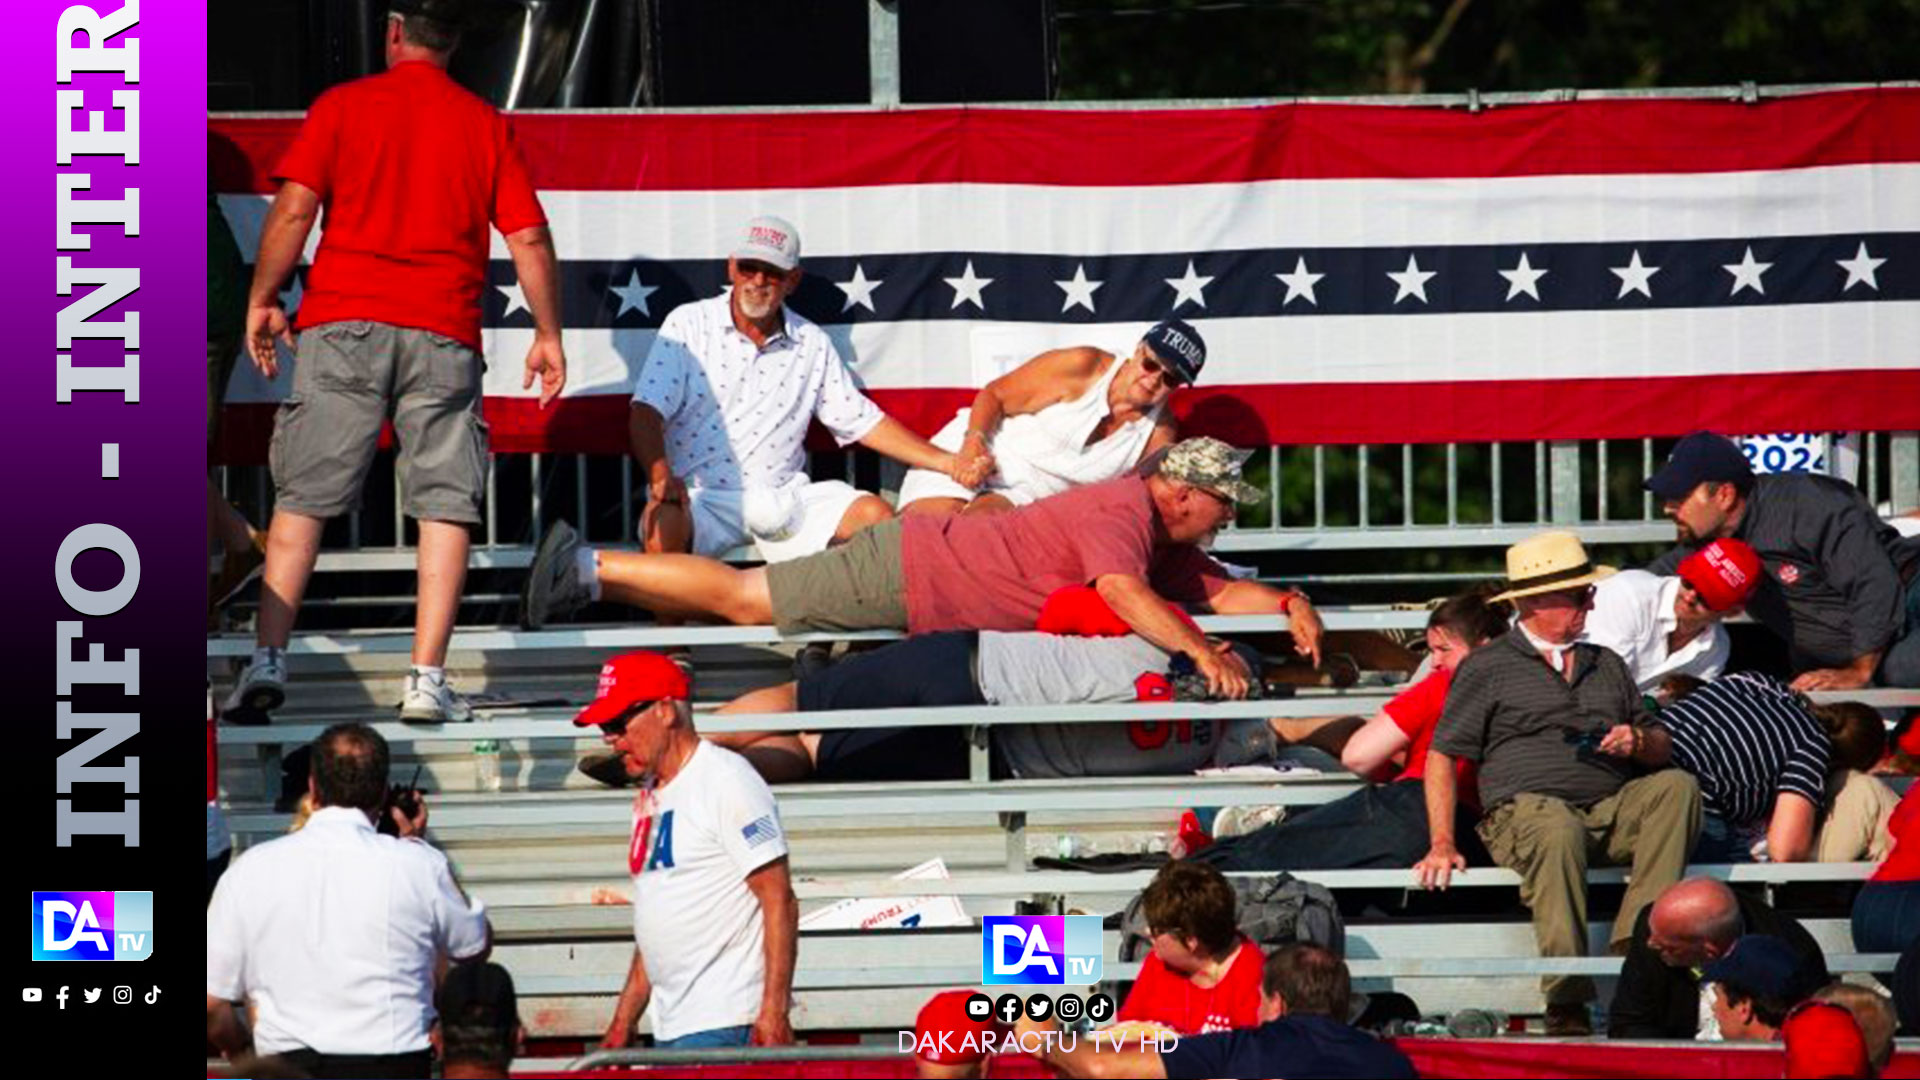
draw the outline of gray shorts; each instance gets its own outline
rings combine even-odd
[[[893,519],[864,528],[845,543],[815,554],[766,566],[771,612],[780,633],[908,628],[901,554],[901,521]]]
[[[278,507],[317,518],[329,518],[357,508],[384,419],[392,418],[399,447],[397,470],[404,512],[414,519],[479,524],[489,450],[488,429],[480,414],[482,360],[477,352],[445,334],[358,320],[328,323],[303,331],[298,338],[292,392],[279,407],[269,454]]]

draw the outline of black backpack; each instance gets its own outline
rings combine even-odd
[[[1344,923],[1331,891],[1322,885],[1298,879],[1289,873],[1280,872],[1266,875],[1228,877],[1236,895],[1237,927],[1265,952],[1283,945],[1305,942],[1325,947],[1337,956],[1344,956]],[[1122,916],[1118,958],[1122,963],[1140,960],[1152,949],[1144,912],[1143,893],[1132,898]]]

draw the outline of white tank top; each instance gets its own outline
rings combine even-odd
[[[1055,403],[1035,413],[1005,416],[991,443],[998,469],[988,488],[1017,488],[1031,501],[1120,475],[1137,462],[1151,437],[1164,404],[1120,426],[1092,445],[1086,442],[1097,426],[1111,414],[1106,394],[1126,360],[1117,354],[1104,373],[1078,398]],[[956,446],[964,435],[971,408],[961,410],[953,421],[933,441],[941,447]]]

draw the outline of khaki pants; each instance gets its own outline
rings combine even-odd
[[[1702,807],[1698,785],[1692,776],[1672,768],[1632,780],[1612,795],[1583,810],[1555,797],[1524,793],[1490,811],[1477,830],[1496,862],[1521,874],[1521,899],[1529,907],[1541,957],[1577,957],[1587,955],[1587,890],[1585,876],[1589,864],[1630,866],[1630,881],[1609,940],[1615,952],[1625,949],[1640,910],[1680,878],[1701,823]],[[1596,999],[1594,984],[1585,976],[1545,976],[1541,983],[1548,1004],[1582,1004]]]
[[[1825,804],[1815,841],[1814,859],[1821,862],[1881,861],[1891,846],[1889,820],[1900,799],[1888,785],[1875,777],[1855,770],[1835,770],[1828,779]]]

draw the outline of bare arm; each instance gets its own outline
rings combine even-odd
[[[1774,862],[1808,862],[1813,854],[1815,829],[1818,807],[1804,796],[1790,792],[1783,792],[1777,795],[1767,833],[1768,858]]]
[[[858,440],[861,445],[909,466],[951,475],[957,456],[934,446],[890,416],[885,416],[864,436]]]
[[[1017,1021],[1015,1036],[1020,1050],[1031,1052],[1060,1075],[1073,1078],[1148,1078],[1152,1080],[1164,1080],[1166,1073],[1164,1063],[1158,1050],[1137,1041],[1117,1048],[1105,1040],[1086,1036],[1075,1039],[1072,1050],[1063,1049],[1062,1034],[1052,1025],[1034,1021],[1023,1016]]]
[[[786,1045],[794,1041],[789,1019],[792,980],[797,954],[797,902],[791,886],[788,858],[783,856],[758,868],[746,877],[746,884],[760,902],[764,927],[765,978],[759,1015],[753,1024],[753,1044],[765,1046]]]
[[[1178,424],[1170,408],[1163,410],[1145,447],[1142,452],[1142,461],[1179,440]]]
[[[1324,624],[1307,596],[1297,589],[1279,589],[1256,581],[1234,580],[1214,585],[1210,578],[1206,604],[1216,614],[1268,614],[1284,609],[1296,652],[1311,659],[1316,668],[1321,665],[1321,644],[1324,634]]]
[[[1414,868],[1420,884],[1425,889],[1446,889],[1454,872],[1464,873],[1466,862],[1457,849],[1454,832],[1454,817],[1457,804],[1457,781],[1453,758],[1429,745],[1424,766],[1424,790],[1430,837],[1430,851]]]
[[[614,1015],[601,1044],[603,1048],[616,1049],[626,1047],[631,1043],[640,1017],[644,1013],[651,996],[651,985],[645,969],[642,956],[636,947],[627,977],[617,1001]]]
[[[1363,778],[1378,782],[1390,767],[1394,757],[1409,747],[1412,740],[1384,709],[1378,712],[1350,737],[1341,753],[1342,765]]]
[[[566,364],[561,336],[560,288],[556,253],[548,226],[540,225],[516,231],[505,237],[523,295],[535,323],[535,339],[526,356],[523,388],[530,388],[537,377],[541,384],[540,404],[544,408],[560,395],[566,381]]]
[[[672,503],[684,505],[688,499],[684,482],[673,474],[664,443],[664,420],[653,406],[635,401],[631,406],[629,416],[629,441],[632,454],[648,486],[650,506]]]
[[[256,366],[269,380],[277,375],[276,338],[291,347],[293,340],[286,314],[280,302],[279,291],[297,264],[311,229],[318,219],[320,204],[318,192],[292,180],[284,181],[263,224],[249,296],[246,326],[247,349]]]
[[[1222,652],[1213,648],[1199,630],[1176,616],[1165,600],[1155,593],[1145,581],[1133,574],[1105,574],[1094,582],[1096,591],[1114,613],[1132,629],[1153,644],[1169,652],[1185,652],[1207,678],[1214,693],[1236,699],[1245,697],[1249,686],[1249,675],[1243,662],[1229,650]]]
[[[252,1043],[251,1036],[234,1003],[210,994],[207,997],[207,1041],[231,1060],[251,1051]]]

